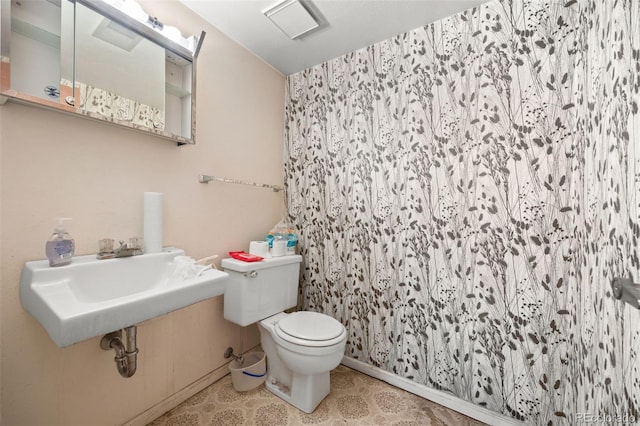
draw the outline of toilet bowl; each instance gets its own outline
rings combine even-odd
[[[329,316],[315,312],[302,311],[289,314],[280,313],[261,321],[259,325],[262,346],[267,356],[268,374],[266,386],[270,391],[304,412],[311,413],[329,393],[330,371],[338,366],[343,357],[347,338],[347,332],[343,325]]]

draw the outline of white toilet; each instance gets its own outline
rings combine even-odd
[[[329,372],[338,366],[343,357],[347,338],[346,329],[340,322],[324,314],[304,311],[287,314],[282,311],[297,306],[299,269],[302,258],[299,254],[267,259],[260,262],[244,262],[233,259],[222,259],[222,267],[230,275],[224,296],[224,318],[243,327],[258,322],[262,346],[267,358],[268,376],[266,387],[273,393],[306,413],[311,413],[328,394],[330,389]]]

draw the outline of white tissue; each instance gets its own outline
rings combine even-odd
[[[265,241],[251,241],[250,244],[249,253],[253,255],[259,256],[264,258],[269,257],[269,246],[267,242]]]
[[[173,283],[182,281],[193,278],[196,278],[200,276],[206,271],[212,269],[211,265],[197,265],[195,259],[187,256],[176,256],[168,266],[168,282]]]
[[[273,242],[273,246],[271,250],[271,255],[274,257],[278,257],[283,256],[286,254],[287,242],[286,240],[274,240]]]
[[[162,251],[163,227],[163,194],[154,192],[144,192],[144,199],[143,232],[143,237],[144,253],[157,253]]]

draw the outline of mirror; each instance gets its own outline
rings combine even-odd
[[[109,18],[103,16],[81,4],[76,4],[75,17],[75,40],[65,40],[71,50],[75,41],[75,68],[62,71],[63,80],[69,84],[75,80],[75,103],[80,110],[87,114],[103,117],[108,120],[124,121],[144,128],[164,130],[165,112],[165,68],[166,56],[164,48],[128,29]]]
[[[205,33],[198,37],[183,38],[178,29],[163,25],[158,19],[145,14],[135,0],[0,0],[0,46],[2,59],[0,73],[0,96],[52,108],[154,134],[182,143],[195,143],[195,61]]]

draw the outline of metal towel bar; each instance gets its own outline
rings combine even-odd
[[[284,190],[283,186],[267,184],[258,183],[240,180],[227,178],[217,177],[208,175],[200,174],[199,177],[199,182],[205,184],[211,181],[215,181],[219,182],[237,184],[259,187],[262,187],[271,189],[275,192],[279,192]]]

